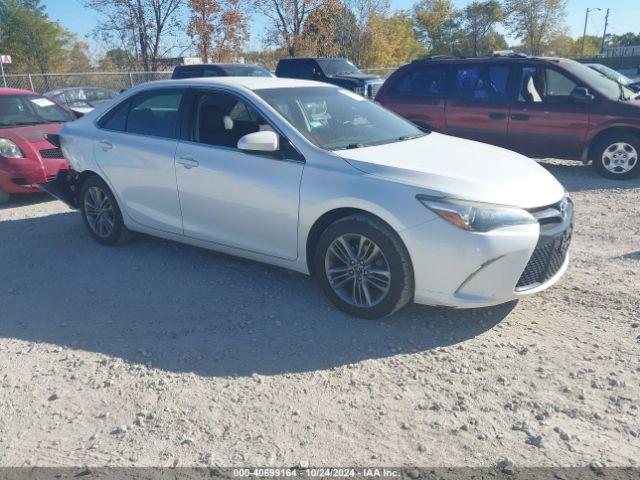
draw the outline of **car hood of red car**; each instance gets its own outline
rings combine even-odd
[[[46,140],[44,136],[46,134],[57,134],[61,130],[63,123],[50,123],[48,124],[42,124],[21,126],[9,127],[0,127],[0,138],[7,138],[20,146],[26,143],[40,143]]]

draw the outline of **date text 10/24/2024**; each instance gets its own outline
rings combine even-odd
[[[291,477],[297,477],[320,478],[324,477],[343,478],[354,478],[358,477],[367,478],[397,478],[401,477],[401,469],[373,468],[276,468],[241,468],[237,469],[233,469],[233,477],[261,477],[268,478]]]

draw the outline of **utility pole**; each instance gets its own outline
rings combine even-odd
[[[607,30],[608,25],[608,21],[610,10],[611,9],[607,8],[605,20],[604,30],[603,34],[601,50],[601,54],[604,54],[605,43]]]
[[[599,11],[602,9],[597,7],[595,8],[587,8],[586,11],[585,19],[584,28],[581,47],[581,57],[584,57],[585,40],[587,28],[588,19],[590,11]]]

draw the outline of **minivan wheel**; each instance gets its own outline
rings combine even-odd
[[[0,204],[3,204],[8,202],[10,198],[10,195],[6,192],[1,189],[0,190]]]
[[[640,173],[640,136],[630,133],[621,132],[621,133],[608,135],[597,142],[593,149],[592,160],[594,169],[601,175],[607,178],[616,179],[627,179],[637,177]]]
[[[413,296],[414,280],[410,257],[398,235],[385,223],[373,217],[363,214],[356,214],[338,220],[329,226],[322,234],[315,249],[314,270],[326,295],[342,311],[361,318],[373,319],[392,314],[408,303]]]
[[[81,189],[79,204],[84,224],[91,236],[103,245],[112,246],[123,243],[129,238],[130,233],[124,224],[123,218],[115,197],[105,182],[97,176],[92,176],[83,182]]]

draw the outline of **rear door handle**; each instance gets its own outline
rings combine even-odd
[[[101,141],[99,141],[98,144],[103,151],[107,151],[112,149],[113,148],[113,144],[107,141],[103,140]]]
[[[529,120],[529,115],[523,114],[512,114],[511,116],[511,120],[518,121],[525,121]]]
[[[186,156],[182,157],[179,157],[176,162],[184,166],[184,168],[189,169],[199,166],[199,162],[191,157]]]
[[[507,114],[506,113],[498,112],[492,112],[488,114],[489,118],[496,120],[502,120],[507,118]]]

